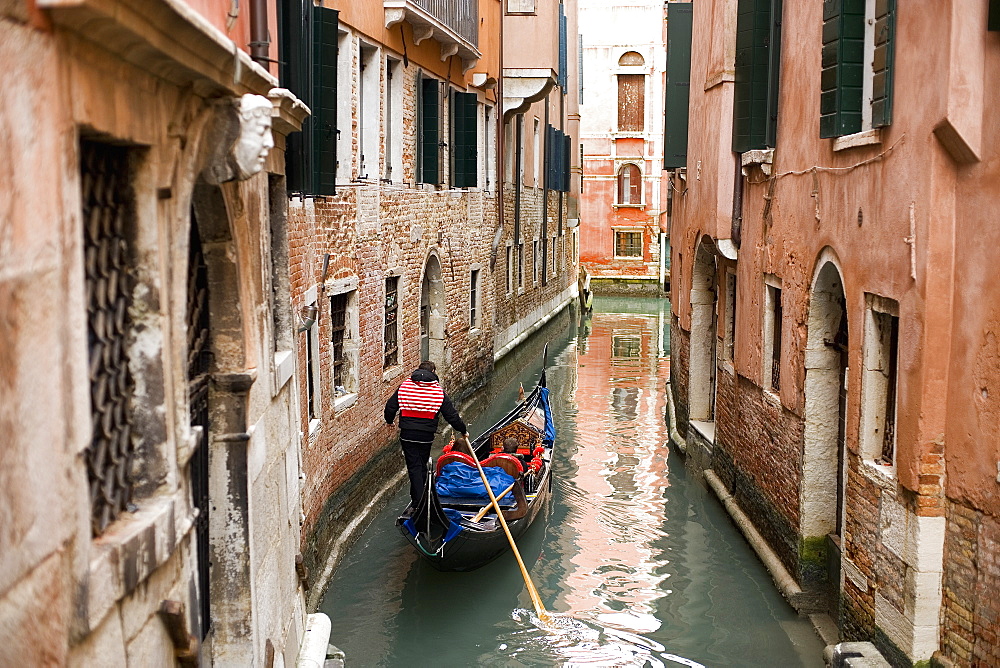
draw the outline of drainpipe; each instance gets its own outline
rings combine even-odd
[[[269,61],[269,45],[267,7],[267,0],[251,0],[250,15],[250,43],[251,59],[267,69]]]

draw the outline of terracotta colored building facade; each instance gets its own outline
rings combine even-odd
[[[664,79],[666,58],[664,2],[607,2],[587,0],[581,3],[580,16],[584,77],[581,93],[582,114],[583,188],[581,195],[581,261],[592,278],[595,292],[639,292],[659,294],[668,277],[666,182],[662,172]]]
[[[0,135],[6,149],[0,175],[0,575],[0,665],[292,665],[300,658],[324,659],[300,652],[309,617],[295,564],[300,533],[298,401],[293,372],[275,354],[291,344],[287,267],[271,260],[285,245],[284,137],[295,133],[307,111],[295,97],[277,87],[276,73],[252,60],[249,45],[276,22],[275,2],[232,3],[221,0],[118,2],[7,1],[0,6],[0,50],[7,68],[0,86]]]
[[[445,390],[458,401],[487,381],[495,362],[576,295],[575,245],[568,243],[567,198],[554,187],[518,188],[506,172],[502,153],[517,92],[501,59],[501,24],[513,19],[499,0],[480,0],[476,3],[354,2],[296,3],[283,18],[284,29],[306,37],[304,50],[288,50],[282,83],[294,91],[304,90],[313,115],[305,124],[301,143],[289,145],[289,261],[301,410],[297,423],[302,436],[304,473],[302,543],[310,583],[309,605],[318,605],[324,583],[346,549],[405,477],[395,428],[384,425],[384,403],[422,359],[434,360]],[[554,4],[543,12],[517,14],[553,51],[540,59],[551,87],[558,77],[559,7]],[[509,249],[516,232],[522,234],[521,283],[513,287]],[[551,163],[551,178],[567,181],[568,165]],[[543,202],[548,204],[551,221],[546,229],[540,218]],[[514,46],[503,57],[515,58]]]
[[[1000,427],[995,383],[1000,374],[995,337],[1000,294],[990,276],[1000,257],[991,211],[1000,193],[1000,115],[988,97],[1000,70],[1000,17],[983,3],[945,2],[919,8],[893,2],[797,4],[716,1],[668,4],[668,21],[686,11],[690,19],[690,92],[686,159],[673,170],[671,384],[675,441],[702,466],[716,491],[731,494],[766,546],[769,566],[786,595],[803,612],[828,615],[841,639],[872,641],[895,666],[934,658],[942,665],[994,665],[1000,661],[996,591],[1000,583]]]

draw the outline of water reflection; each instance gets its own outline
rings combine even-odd
[[[556,614],[551,624],[539,624],[513,558],[509,554],[473,573],[439,573],[422,562],[391,526],[396,503],[379,516],[336,574],[322,607],[334,620],[333,642],[346,651],[349,665],[506,666],[575,665],[614,666],[774,666],[821,665],[819,641],[776,592],[768,576],[714,499],[686,475],[683,460],[668,450],[663,385],[669,373],[667,303],[659,300],[597,301],[592,319],[551,333],[549,380],[553,410],[559,426],[552,505],[518,543],[545,605]],[[502,370],[509,383],[490,389],[488,405],[474,421],[476,425],[490,424],[515,402],[518,382],[530,388],[538,374],[538,364],[522,371]]]

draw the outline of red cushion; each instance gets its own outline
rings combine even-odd
[[[505,453],[496,453],[498,454],[493,454],[481,463],[483,467],[491,466],[502,460],[513,462],[519,472],[523,473],[524,469],[523,465],[517,457],[513,455]]]
[[[453,462],[462,462],[472,467],[476,467],[476,463],[471,456],[463,452],[456,452],[452,451],[440,456],[437,462],[435,470],[436,475],[440,474],[441,469],[447,464]]]

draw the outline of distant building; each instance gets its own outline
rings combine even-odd
[[[567,212],[573,205],[568,145],[576,146],[569,105],[561,102],[560,70],[560,3],[515,14],[522,24],[504,31],[534,30],[547,51],[511,45],[504,56],[516,66],[542,72],[540,89],[521,94],[524,72],[501,63],[501,21],[514,22],[506,3],[355,2],[328,0],[315,6],[311,1],[283,6],[282,85],[304,98],[313,112],[300,137],[289,144],[289,251],[296,365],[301,372],[299,415],[294,420],[303,440],[303,550],[311,584],[322,582],[365,524],[359,520],[386,501],[404,476],[396,428],[385,426],[381,411],[388,397],[422,360],[434,360],[446,391],[458,400],[483,384],[492,372],[494,361],[576,296],[576,247]],[[501,148],[525,140],[520,113],[531,110],[536,135],[519,153],[521,166],[535,165],[530,186],[515,178]],[[542,125],[547,96],[551,129]],[[315,606],[322,588],[315,587],[308,602]]]
[[[667,4],[670,44],[690,43],[690,69],[668,71],[668,108],[675,90],[690,90],[690,101],[667,119],[667,141],[687,152],[667,151],[673,179],[671,384],[678,443],[703,469],[715,488],[731,495],[773,555],[772,568],[785,593],[801,612],[829,614],[842,639],[872,641],[893,664],[1000,665],[1000,601],[990,593],[1000,588],[1000,358],[996,335],[1000,320],[1000,289],[992,278],[1000,259],[1000,232],[994,217],[1000,194],[1000,111],[990,96],[1000,75],[1000,16],[996,4],[943,2],[920,8],[897,2],[839,3],[712,1]]]
[[[297,567],[300,505],[296,391],[292,369],[275,354],[292,342],[286,264],[271,261],[285,252],[284,138],[297,130],[307,110],[247,53],[251,41],[261,63],[278,54],[264,36],[276,3],[157,0],[122,2],[15,0],[0,7],[0,50],[6,69],[0,83],[0,135],[5,147],[0,176],[0,624],[0,665],[34,666],[294,665],[308,620]]]
[[[662,178],[664,70],[666,60],[665,37],[665,9],[662,0],[628,1],[580,0],[580,35],[584,73],[581,90],[583,161],[583,191],[580,196],[581,240],[580,260],[593,279],[593,290],[600,292],[635,292],[660,293],[668,279],[667,181]]]

